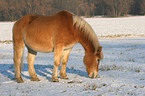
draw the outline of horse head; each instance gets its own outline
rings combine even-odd
[[[102,46],[100,46],[99,45],[98,50],[95,50],[97,51],[93,54],[89,54],[91,53],[85,55],[84,58],[84,60],[83,60],[86,67],[86,69],[90,78],[94,78],[97,77],[98,73],[100,60],[104,59],[103,58]]]

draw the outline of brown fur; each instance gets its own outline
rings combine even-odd
[[[66,79],[68,78],[66,74],[66,66],[69,54],[73,46],[77,43],[79,43],[84,47],[85,51],[84,63],[85,63],[87,71],[90,77],[95,78],[98,73],[98,67],[99,63],[97,60],[102,58],[102,47],[100,47],[97,37],[92,29],[89,24],[82,19],[66,11],[62,11],[50,16],[31,15],[27,15],[18,20],[14,25],[13,30],[13,36],[14,54],[15,74],[15,76],[17,80],[17,82],[23,82],[22,78],[21,77],[21,68],[23,52],[24,47],[26,46],[28,50],[28,55],[27,59],[29,68],[28,70],[32,81],[39,81],[39,79],[36,74],[35,72],[34,65],[34,60],[37,53],[38,52],[53,52],[53,50],[55,55],[54,58],[54,68],[52,77],[52,81],[58,82],[58,67],[59,67],[62,55],[63,55],[62,64],[61,71],[60,69],[60,74],[61,78]]]

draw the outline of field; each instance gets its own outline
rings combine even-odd
[[[68,63],[67,68],[67,74],[69,78],[68,80],[64,80],[60,79],[60,82],[57,83],[51,82],[51,78],[53,67],[54,53],[38,53],[35,60],[35,66],[36,72],[41,81],[35,82],[30,81],[28,70],[27,59],[26,61],[27,55],[27,50],[25,47],[24,60],[24,65],[22,73],[22,78],[24,79],[24,83],[20,84],[17,83],[14,78],[13,50],[11,39],[11,32],[14,22],[0,22],[0,96],[59,96],[107,96],[145,96],[145,26],[144,28],[145,22],[145,16],[140,17],[136,17],[114,18],[84,18],[93,28],[99,38],[100,43],[103,47],[104,58],[101,62],[99,70],[99,75],[94,79],[89,78],[86,71],[85,67],[83,63],[84,49],[80,44],[76,44],[70,54]]]

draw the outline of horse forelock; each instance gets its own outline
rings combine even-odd
[[[97,37],[93,29],[92,28],[86,21],[79,17],[75,15],[73,15],[73,25],[77,28],[83,32],[84,32],[84,34],[92,44],[94,47],[96,51],[100,45],[99,44],[98,38]]]

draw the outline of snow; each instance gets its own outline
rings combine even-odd
[[[124,35],[139,36],[145,36],[145,27],[144,29],[145,23],[145,16],[140,16],[142,17],[134,17],[118,18],[98,18],[86,19],[86,21],[88,21],[93,28],[99,37],[100,36],[111,36]]]
[[[53,67],[54,53],[39,53],[36,57],[34,67],[35,65],[36,72],[41,81],[37,82],[30,81],[28,70],[27,59],[26,61],[27,55],[27,50],[25,47],[24,58],[24,68],[22,72],[22,78],[24,79],[24,83],[19,84],[15,81],[14,76],[13,52],[12,43],[0,43],[0,96],[55,96],[59,95],[62,96],[79,96],[77,95],[84,96],[131,96],[131,95],[138,96],[145,96],[145,26],[144,28],[145,22],[145,16],[141,17],[136,17],[114,18],[85,18],[86,21],[92,26],[99,38],[100,43],[103,47],[104,58],[100,65],[98,78],[93,79],[89,78],[85,69],[83,62],[84,51],[82,46],[80,44],[76,44],[70,54],[68,63],[67,68],[67,74],[69,78],[68,80],[64,80],[60,79],[60,82],[51,82],[51,78]],[[0,22],[0,41],[11,40],[12,36],[11,32],[14,22]],[[119,36],[120,38],[116,37],[115,36]]]
[[[0,22],[0,41],[8,40],[12,40],[12,29],[14,22]]]

